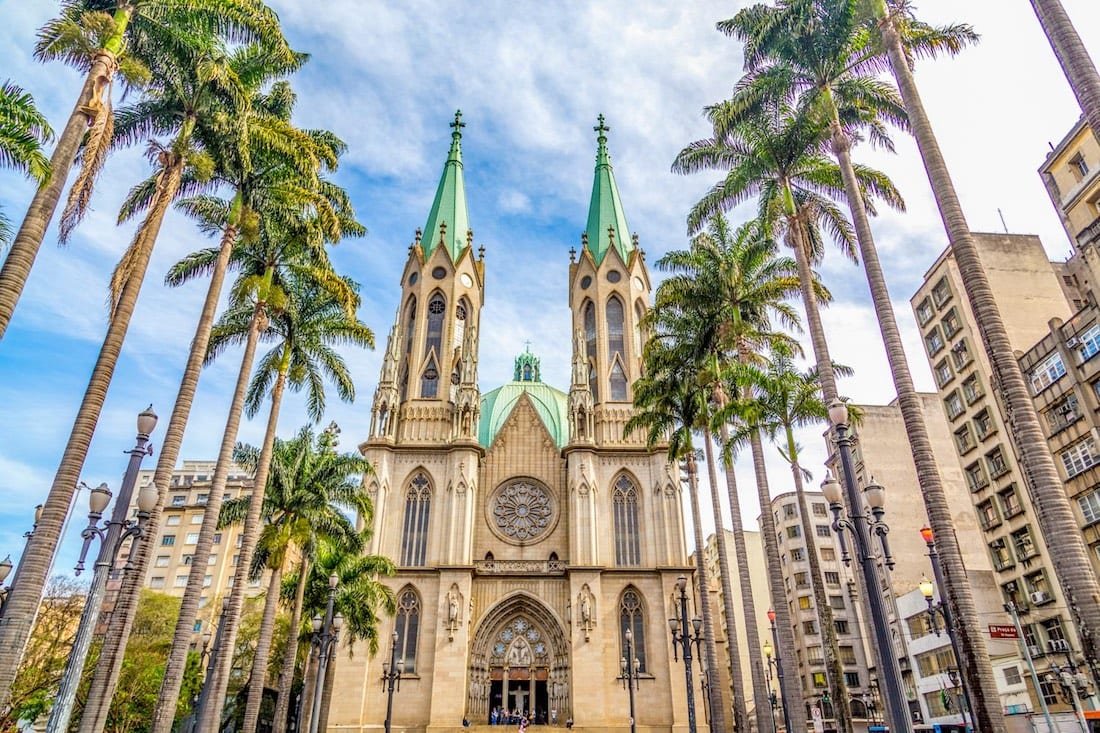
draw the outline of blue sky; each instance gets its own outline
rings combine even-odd
[[[481,375],[483,392],[510,378],[513,358],[527,339],[543,361],[544,380],[566,386],[570,343],[566,287],[567,253],[584,227],[592,175],[595,116],[604,112],[612,129],[609,143],[627,217],[653,262],[663,252],[685,245],[684,215],[715,176],[675,177],[668,166],[683,145],[708,133],[700,108],[725,96],[741,72],[740,48],[713,28],[746,2],[734,2],[414,2],[273,0],[293,44],[313,57],[296,79],[299,124],[332,129],[350,145],[337,179],[349,189],[369,236],[339,245],[333,260],[363,286],[362,318],[374,328],[382,348],[396,305],[398,279],[414,229],[424,224],[449,141],[448,125],[456,108],[463,109],[466,187],[475,240],[487,250],[486,306],[482,316]],[[917,75],[974,230],[1000,231],[999,207],[1013,232],[1040,234],[1052,258],[1064,258],[1069,245],[1036,173],[1046,151],[1076,120],[1079,112],[1027,2],[921,0],[922,17],[934,22],[969,21],[983,34],[983,43],[958,59],[920,63]],[[51,482],[104,330],[106,281],[133,228],[114,224],[120,199],[148,171],[139,151],[124,151],[112,157],[100,181],[91,214],[65,249],[50,231],[0,356],[0,555],[18,553],[35,504],[42,500]],[[166,424],[206,283],[171,290],[160,284],[166,269],[183,254],[208,244],[189,222],[173,211],[165,224],[83,474],[85,482],[117,485],[134,435],[134,415],[151,402]],[[919,388],[932,387],[907,300],[945,243],[918,157],[908,140],[899,140],[897,156],[856,152],[891,175],[908,199],[909,213],[884,215],[874,225]],[[822,272],[838,299],[825,317],[835,359],[857,369],[841,390],[859,402],[885,403],[894,397],[860,271],[833,257]],[[38,65],[31,57],[35,31],[55,10],[54,3],[0,0],[3,74],[32,92],[56,128],[61,125],[79,88],[80,78],[59,64]],[[229,352],[204,373],[181,457],[210,459],[219,441],[239,354]],[[340,423],[347,449],[365,437],[381,351],[347,354],[358,385],[358,401],[346,406],[331,398],[328,417]],[[1063,0],[1095,57],[1100,57],[1100,7],[1092,0]],[[0,204],[18,222],[32,192],[29,183],[9,173],[0,173]],[[86,506],[81,498],[56,567],[71,569]],[[301,400],[291,395],[282,413],[281,433],[288,436],[307,420]],[[801,436],[814,474],[824,453],[819,430]],[[263,419],[245,424],[240,439],[259,442]],[[745,518],[755,524],[756,504],[746,491]],[[785,490],[778,460],[772,474],[775,493]]]

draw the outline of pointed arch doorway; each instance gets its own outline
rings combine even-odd
[[[569,671],[569,647],[561,625],[553,613],[538,600],[526,594],[517,594],[502,601],[489,611],[479,624],[473,640],[467,708],[468,718],[487,722],[493,710],[520,712],[538,724],[562,725],[571,715]]]

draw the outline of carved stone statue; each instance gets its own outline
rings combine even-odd
[[[456,583],[452,585],[446,596],[446,618],[445,627],[448,632],[448,640],[453,641],[454,635],[461,623],[461,610],[463,603],[463,597]]]
[[[585,635],[585,641],[590,640],[590,634],[596,623],[595,616],[596,612],[595,607],[596,599],[589,587],[588,584],[584,584],[578,596],[579,624]]]

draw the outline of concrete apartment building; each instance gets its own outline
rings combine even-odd
[[[1082,118],[1049,153],[1038,170],[1075,253],[1067,265],[1083,296],[1093,291],[1097,282],[1095,273],[1100,271],[1100,255],[1096,252],[1100,242],[1100,143]],[[1073,304],[1075,311],[1085,304],[1079,300]]]

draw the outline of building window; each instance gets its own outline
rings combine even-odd
[[[841,635],[845,635],[849,633],[849,629],[848,620],[839,619],[834,621],[834,627],[837,633]]]
[[[1093,323],[1089,328],[1077,335],[1077,349],[1082,361],[1086,361],[1100,351],[1100,323]]]
[[[1015,516],[1024,510],[1019,500],[1014,483],[1005,489],[999,492],[1002,513],[1005,519]]]
[[[960,370],[972,361],[972,356],[965,338],[961,338],[951,349],[952,360],[956,370]]]
[[[833,586],[839,586],[840,584],[839,573],[835,571],[825,571],[823,574],[826,585]]]
[[[1043,570],[1040,570],[1024,577],[1027,589],[1029,593],[1043,593],[1049,595],[1050,591],[1050,587]]]
[[[800,596],[798,600],[799,600],[799,608],[802,610],[810,610],[812,607],[811,600],[810,596]]]
[[[200,493],[196,495],[196,505],[207,505],[209,498],[209,493]]]
[[[995,426],[991,414],[987,408],[975,415],[973,422],[979,439],[983,440],[995,431]]]
[[[167,567],[170,562],[170,556],[166,555],[160,555],[156,557],[155,563],[155,567]]]
[[[1067,652],[1069,648],[1060,616],[1040,622],[1046,637],[1048,650],[1059,652]]]
[[[963,396],[969,406],[985,394],[978,377],[977,373],[970,374],[972,375],[962,382],[962,390]]]
[[[395,630],[398,636],[397,645],[398,658],[404,660],[405,674],[415,674],[420,621],[420,601],[414,589],[408,588],[401,592],[398,598],[398,606],[395,626]]]
[[[1015,562],[1004,538],[998,538],[989,545],[994,568],[999,572],[1014,566]]]
[[[188,575],[184,574],[175,576],[174,587],[186,587],[188,579]]]
[[[1077,498],[1078,503],[1083,517],[1086,524],[1092,524],[1100,521],[1100,488],[1095,488],[1087,493]]]
[[[805,588],[809,587],[808,573],[804,572],[799,572],[794,575],[796,588]]]
[[[977,505],[977,509],[980,523],[983,530],[987,530],[999,525],[1001,520],[995,502],[991,499],[987,499]]]
[[[1059,454],[1068,479],[1094,466],[1098,460],[1095,444],[1091,437],[1087,437],[1070,446]]]
[[[942,308],[945,303],[951,298],[951,291],[945,275],[937,282],[932,291],[932,298],[938,308]]]
[[[1037,394],[1041,392],[1066,374],[1066,369],[1061,356],[1058,352],[1054,352],[1037,364],[1030,372],[1029,379],[1033,393]]]
[[[1044,414],[1051,434],[1057,433],[1075,422],[1080,418],[1080,414],[1078,400],[1075,394],[1071,393],[1050,407]]]
[[[815,531],[817,536],[823,538],[829,538],[831,535],[831,528],[827,525],[815,525]]]
[[[1036,550],[1029,526],[1025,526],[1011,534],[1012,542],[1015,550],[1016,556],[1019,561],[1024,561],[1038,554]]]
[[[930,321],[934,314],[934,310],[930,299],[927,297],[917,305],[916,311],[916,315],[920,326],[923,327]]]
[[[991,478],[996,479],[1008,472],[1009,469],[1002,449],[999,445],[985,456]]]
[[[173,495],[171,503],[173,507],[180,507],[186,505],[186,495]]]
[[[153,576],[150,580],[150,588],[155,589],[161,589],[165,587],[165,576]]]
[[[611,401],[627,401],[627,383],[625,371],[622,365],[625,358],[624,333],[624,310],[622,301],[613,295],[607,302],[605,313],[608,331],[608,357],[611,368],[609,377],[610,397]]]
[[[595,304],[590,301],[585,305],[583,318],[586,341],[586,352],[589,368],[589,389],[595,401],[599,400],[597,385],[597,372],[596,368],[597,358],[597,334]]]
[[[821,548],[819,552],[820,552],[820,560],[827,562],[832,562],[836,560],[836,556],[834,548]]]
[[[986,475],[985,469],[980,461],[976,461],[964,469],[968,486],[972,492],[980,490],[988,485],[989,481]]]
[[[850,646],[841,646],[839,649],[840,660],[843,665],[856,665],[857,661],[854,647]]]
[[[638,492],[632,481],[625,475],[621,475],[615,482],[612,498],[614,515],[614,521],[616,564],[620,566],[640,566],[640,534],[638,504]]]
[[[435,293],[428,302],[427,330],[425,338],[425,358],[434,353],[437,357],[441,355],[441,350],[446,302],[441,293]]]
[[[429,357],[428,363],[422,374],[421,381],[421,397],[425,399],[433,399],[438,396],[439,376],[439,372],[434,355]]]
[[[213,539],[212,543],[216,545],[221,544],[222,538],[222,533],[216,533],[213,535]]]
[[[803,622],[803,633],[806,635],[816,635],[817,633],[816,622],[812,620],[808,620]]]
[[[797,516],[795,504],[787,504],[783,505],[784,517],[788,519],[792,519]]]
[[[957,391],[953,389],[944,399],[945,410],[947,415],[950,420],[956,419],[963,413],[964,409],[962,401]]]
[[[823,517],[827,516],[827,508],[825,504],[816,502],[812,504],[812,514],[815,516]]]
[[[933,356],[943,349],[945,344],[938,325],[936,325],[925,336],[925,342],[929,355]]]
[[[827,687],[827,681],[825,672],[812,672],[812,683],[814,688],[822,689]]]
[[[858,672],[844,672],[845,681],[848,688],[858,688],[861,684],[860,676]]]
[[[1056,705],[1059,701],[1057,691],[1059,684],[1053,680],[1049,681],[1044,676],[1040,676],[1040,689],[1044,702],[1048,705]]]
[[[647,672],[645,627],[643,611],[639,595],[635,590],[629,589],[623,593],[620,603],[620,642],[622,653],[622,658],[625,658],[625,634],[628,629],[632,632],[634,655],[639,664],[639,671],[643,673]]]
[[[945,358],[936,364],[934,368],[934,377],[938,388],[942,388],[953,379],[954,374],[947,359]]]
[[[793,539],[801,537],[801,527],[797,525],[793,525],[786,528],[787,537]]]
[[[190,545],[194,545],[198,543],[199,533],[196,532],[192,533],[187,533],[186,538],[185,544]]]
[[[791,553],[791,561],[801,561],[805,560],[805,553],[803,548],[792,548]]]
[[[944,316],[942,322],[942,326],[945,337],[949,339],[955,335],[961,328],[961,322],[956,308],[952,307]]]
[[[954,432],[954,437],[958,452],[963,455],[967,453],[976,446],[976,441],[973,434],[972,429],[969,423],[963,423],[965,424]]]
[[[426,565],[426,550],[430,512],[431,494],[430,483],[423,472],[419,472],[412,480],[406,493],[405,511],[402,540],[401,565],[409,567]]]
[[[204,513],[199,513],[191,516],[190,523],[193,525],[202,524],[204,516]]]
[[[831,608],[835,610],[845,610],[845,602],[843,596],[829,596],[829,603]]]
[[[181,557],[184,566],[190,566],[193,562],[193,558],[194,558],[193,554],[186,554]]]
[[[161,546],[174,546],[176,537],[175,535],[164,535],[161,539]]]
[[[1010,666],[1002,669],[1003,676],[1007,685],[1014,686],[1023,684],[1023,680],[1018,666]]]
[[[1087,176],[1089,171],[1086,161],[1085,161],[1082,153],[1078,153],[1069,160],[1069,166],[1075,178],[1079,182]]]
[[[609,390],[610,400],[620,402],[624,402],[628,401],[627,388],[627,377],[621,360],[617,357],[613,362],[609,378]]]
[[[912,640],[916,640],[932,633],[931,626],[929,622],[927,612],[922,612],[905,620]]]

